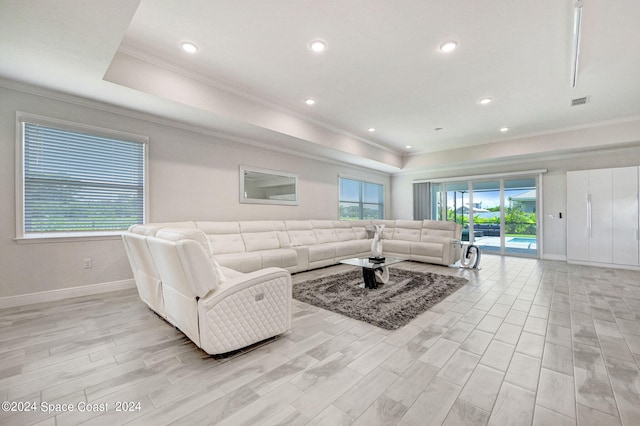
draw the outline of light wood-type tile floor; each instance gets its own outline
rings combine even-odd
[[[209,357],[140,302],[132,290],[0,310],[0,400],[14,403],[10,408],[34,409],[30,412],[0,411],[0,425],[72,425],[76,424],[201,425],[468,425],[640,425],[640,272],[571,265],[561,262],[485,255],[478,272],[405,261],[396,267],[464,276],[470,280],[467,285],[398,331],[388,331],[293,300],[293,329],[284,336],[227,358]],[[294,275],[294,282],[353,268],[341,265]]]

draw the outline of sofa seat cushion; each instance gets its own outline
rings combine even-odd
[[[339,242],[335,244],[336,254],[336,259],[341,259],[353,257],[360,256],[364,254],[369,254],[371,247],[371,240],[353,240],[351,241],[347,241]]]
[[[408,257],[410,254],[410,247],[411,243],[410,241],[394,240],[383,240],[383,256],[386,253],[391,253],[401,255]]]
[[[262,268],[272,267],[291,268],[297,266],[297,252],[293,249],[275,249],[271,250],[267,250],[255,252],[261,256]]]
[[[412,242],[411,245],[411,255],[434,257],[443,258],[445,244],[438,242]]]
[[[309,252],[309,262],[315,262],[327,260],[331,259],[335,259],[336,255],[336,247],[337,243],[328,243],[324,244],[320,244],[308,246]]]
[[[246,273],[259,270],[262,266],[262,259],[259,253],[255,252],[244,252],[240,253],[231,253],[217,254],[213,256],[214,258],[221,266],[233,269],[237,271]]]

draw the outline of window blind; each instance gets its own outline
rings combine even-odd
[[[124,230],[133,224],[142,223],[144,218],[144,174],[145,147],[144,143],[88,134],[31,123],[23,122],[24,232],[29,233]]]

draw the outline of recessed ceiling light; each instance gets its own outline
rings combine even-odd
[[[322,40],[314,40],[309,43],[309,47],[312,51],[317,52],[323,52],[326,48],[327,47],[326,43]]]
[[[407,149],[411,149],[412,147],[412,145],[406,145],[405,148]]]
[[[452,51],[456,49],[458,43],[455,41],[448,41],[440,45],[439,50],[444,53],[447,53]]]
[[[375,132],[376,130],[376,129],[372,127],[367,130],[370,132]]]
[[[508,132],[510,130],[509,127],[503,127],[499,129],[501,133],[502,132]]]
[[[483,98],[478,101],[481,105],[485,105],[489,104],[493,102],[493,99],[489,97],[484,97],[486,98]]]
[[[181,43],[181,48],[186,52],[191,54],[196,53],[199,49],[197,45],[195,43],[187,41],[185,41]]]
[[[315,100],[311,98],[307,98],[306,100],[305,98],[305,102],[306,104],[312,106],[310,105],[315,105],[316,101]]]

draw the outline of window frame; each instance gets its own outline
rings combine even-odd
[[[15,159],[16,163],[15,174],[16,188],[15,199],[16,221],[16,235],[15,240],[19,243],[44,242],[78,241],[112,239],[119,239],[125,230],[93,231],[70,231],[31,233],[25,233],[25,161],[24,128],[23,123],[27,123],[51,127],[61,130],[84,133],[101,137],[113,138],[142,144],[143,148],[143,220],[146,224],[148,217],[148,162],[149,138],[146,136],[115,130],[53,118],[17,111],[16,116],[16,142]]]
[[[385,216],[385,184],[382,182],[364,178],[340,174],[338,177],[338,216],[339,220],[370,220],[368,219],[363,219],[364,205],[378,205],[382,214],[381,218],[374,220],[384,220]],[[341,180],[344,179],[358,182],[360,184],[359,201],[349,201],[341,199]],[[363,183],[378,185],[382,187],[382,203],[374,203],[364,202],[364,188]],[[359,219],[343,219],[341,216],[341,203],[357,203],[359,206]]]

